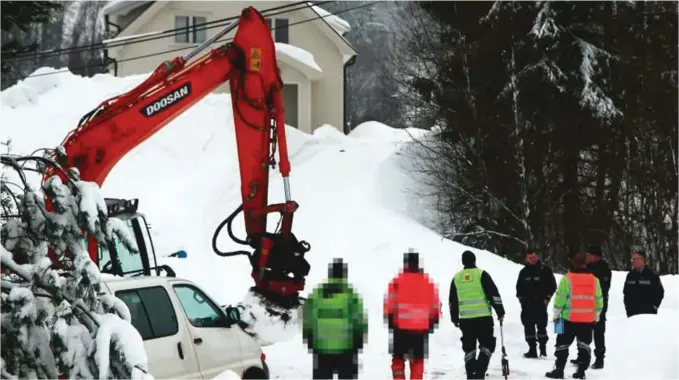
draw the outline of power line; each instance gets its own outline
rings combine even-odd
[[[102,41],[93,44],[77,46],[69,48],[28,53],[23,55],[12,57],[5,60],[10,61],[16,61],[27,60],[37,58],[44,58],[62,55],[68,55],[90,50],[106,49],[165,38],[172,37],[192,30],[199,31],[227,26],[233,21],[238,20],[240,16],[234,16],[232,17],[215,20],[208,22],[185,27],[172,29],[155,33],[151,36],[147,35],[142,35],[107,44]],[[304,1],[266,9],[261,12],[263,16],[274,16],[298,10],[309,6]],[[302,4],[302,7],[271,14],[265,14],[265,13],[295,6]]]
[[[238,20],[240,16],[233,16],[185,27],[156,32],[151,35],[142,35],[128,38],[108,44],[101,42],[67,48],[37,52],[33,52],[12,56],[4,59],[9,62],[28,60],[39,58],[46,58],[73,54],[91,50],[105,49],[129,45],[137,43],[172,37],[190,31],[199,31],[223,27],[228,25],[233,21]],[[274,16],[291,12],[308,7],[305,0],[294,3],[266,9],[260,12],[265,17]],[[299,5],[303,6],[293,9],[283,10]],[[267,13],[273,11],[280,11],[276,13]],[[331,1],[326,1],[321,4],[329,3]]]
[[[168,50],[134,57],[117,60],[117,63],[126,62],[167,54],[196,48],[200,44],[195,44],[195,45]],[[358,9],[363,8],[377,4],[379,1],[365,4],[329,14],[325,16],[320,16],[288,24],[284,27],[289,27],[305,23],[335,15]],[[68,69],[58,70],[53,72],[29,75],[25,79],[35,77],[58,74],[68,72],[72,69]],[[73,68],[73,70],[82,70],[90,68],[110,66],[110,63],[102,63],[100,64],[86,65],[84,66]],[[233,41],[233,38],[226,38],[215,41],[214,43],[224,42],[225,43]],[[276,30],[283,27],[273,27],[269,30]]]

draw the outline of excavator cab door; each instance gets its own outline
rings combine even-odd
[[[143,214],[136,212],[138,205],[138,200],[106,199],[109,217],[115,217],[123,221],[129,235],[135,241],[138,252],[133,252],[126,247],[114,233],[112,242],[105,244],[100,244],[97,248],[97,262],[101,273],[108,273],[120,276],[160,276],[163,269],[170,278],[175,276],[174,271],[166,265],[158,266],[150,230]]]

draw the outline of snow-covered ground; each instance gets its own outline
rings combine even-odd
[[[416,184],[402,168],[407,162],[399,153],[408,144],[408,133],[372,122],[363,124],[346,137],[331,126],[322,126],[311,136],[288,127],[288,138],[292,163],[291,184],[293,198],[301,205],[295,217],[294,230],[298,238],[306,240],[313,246],[308,256],[312,266],[308,284],[314,285],[325,278],[328,264],[335,257],[342,257],[349,264],[349,278],[364,298],[369,311],[369,339],[361,357],[361,378],[391,378],[387,329],[381,318],[381,302],[388,282],[399,269],[403,252],[412,246],[421,252],[424,267],[438,283],[442,299],[446,301],[452,275],[461,268],[460,257],[463,250],[470,249],[477,254],[478,265],[488,271],[497,283],[507,309],[504,337],[513,378],[541,378],[552,368],[554,336],[550,325],[549,359],[529,360],[521,356],[526,349],[514,287],[521,266],[485,251],[471,248],[446,240],[416,221],[423,207],[409,192]],[[157,255],[162,256],[182,249],[188,252],[188,259],[161,259],[175,268],[179,275],[197,283],[222,303],[237,303],[251,284],[248,263],[244,257],[220,258],[211,251],[211,239],[217,224],[239,205],[241,199],[229,95],[210,95],[128,155],[114,168],[103,187],[105,197],[140,198],[140,207],[151,224]],[[32,78],[2,92],[1,128],[0,139],[12,138],[12,153],[29,153],[38,148],[57,146],[84,114],[104,99],[128,90],[146,78],[142,76],[122,78],[100,75],[87,79],[66,73]],[[587,372],[590,379],[679,379],[679,276],[662,277],[666,293],[659,315],[626,319],[622,302],[622,289],[625,273],[616,272],[612,283],[607,331],[608,354],[605,370]],[[446,311],[441,326],[432,336],[426,378],[464,378],[464,371],[459,329],[453,328]],[[292,340],[264,348],[273,378],[308,378],[311,374],[311,358],[299,335]],[[283,197],[282,181],[276,171],[271,180],[271,201],[281,201]],[[498,347],[491,361],[489,372],[491,378],[500,378],[500,335],[497,329]],[[224,232],[219,243],[222,250],[234,247]],[[236,223],[235,234],[243,236],[243,227]],[[574,344],[571,348],[571,359],[576,354]],[[278,221],[272,217],[271,228]]]

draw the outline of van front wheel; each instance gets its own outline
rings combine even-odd
[[[260,368],[254,367],[252,367],[247,370],[244,373],[242,378],[245,379],[269,379],[269,378],[266,372]]]

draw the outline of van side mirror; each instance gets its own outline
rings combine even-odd
[[[241,321],[240,318],[240,310],[236,307],[224,305],[223,304],[222,309],[224,311],[225,319],[224,318],[226,327],[230,327],[235,324],[237,324]]]

